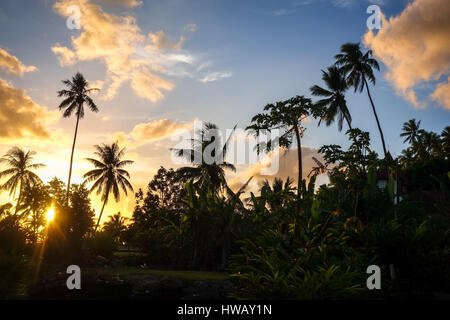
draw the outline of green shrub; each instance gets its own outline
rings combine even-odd
[[[110,233],[106,232],[97,232],[96,235],[88,240],[88,247],[91,252],[96,255],[99,255],[105,258],[112,258],[113,254],[117,249],[117,244],[114,238]]]
[[[250,240],[243,241],[241,247],[242,253],[233,257],[231,267],[233,278],[237,280],[239,289],[233,296],[239,299],[337,299],[354,298],[363,292],[362,286],[366,277],[363,269],[357,269],[358,263],[350,263],[349,257],[356,258],[357,252],[342,245],[345,241],[345,236],[330,229],[326,235],[320,240],[316,240],[320,233],[320,225],[311,226],[307,233],[308,239],[297,240],[272,230],[266,231],[254,241]]]
[[[12,297],[16,294],[19,287],[21,281],[25,275],[26,270],[25,266],[25,262],[22,256],[11,255],[1,254],[0,257],[0,299],[6,299]]]

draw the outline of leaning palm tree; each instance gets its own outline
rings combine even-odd
[[[329,172],[329,170],[325,164],[324,164],[315,157],[313,156],[312,158],[314,162],[315,162],[317,166],[312,167],[312,168],[309,174],[308,173],[308,178],[310,177],[315,179],[318,175],[323,174]]]
[[[81,73],[77,72],[70,81],[69,79],[62,81],[63,83],[68,89],[58,91],[58,97],[66,97],[59,105],[59,110],[64,110],[63,117],[68,118],[75,112],[76,118],[77,117],[71,154],[69,172],[66,195],[66,205],[68,202],[72,170],[73,158],[77,135],[79,122],[80,118],[84,118],[84,104],[86,103],[90,110],[94,112],[98,112],[98,108],[97,106],[89,95],[91,92],[100,90],[97,88],[88,88],[88,82]]]
[[[182,157],[193,165],[193,167],[181,167],[176,171],[177,177],[180,181],[188,181],[193,180],[195,184],[204,187],[210,186],[216,191],[222,190],[228,191],[225,175],[225,170],[230,170],[235,171],[236,169],[234,165],[225,161],[228,146],[232,133],[223,144],[217,134],[218,127],[214,124],[208,122],[204,124],[202,129],[196,132],[197,138],[191,139],[191,149],[186,149],[170,148],[178,157]],[[205,153],[206,148],[210,148],[216,146],[209,155]],[[210,156],[213,159],[206,159],[206,156]]]
[[[346,43],[341,46],[341,53],[335,56],[337,66],[340,67],[346,76],[348,85],[354,87],[355,92],[357,91],[362,92],[366,88],[367,92],[372,108],[380,134],[385,158],[387,155],[387,151],[383,134],[373,101],[369,90],[368,81],[375,85],[376,79],[373,72],[373,69],[380,70],[379,65],[376,59],[372,58],[372,50],[368,50],[364,55],[361,51],[359,43]]]
[[[117,203],[120,199],[120,188],[127,195],[127,190],[133,191],[132,186],[128,180],[130,177],[129,173],[123,169],[124,166],[134,163],[130,160],[121,160],[125,153],[125,148],[120,149],[117,142],[112,143],[114,144],[108,145],[104,144],[95,146],[97,151],[95,153],[98,157],[98,159],[88,158],[86,160],[93,164],[95,168],[83,175],[84,183],[94,182],[90,189],[90,193],[95,190],[97,195],[102,194],[103,205],[94,231],[94,235],[100,223],[103,211],[109,199],[110,194],[112,193]]]
[[[316,102],[315,106],[325,110],[324,111],[319,122],[319,126],[322,120],[326,120],[326,125],[329,126],[337,117],[338,121],[338,130],[341,131],[343,126],[344,118],[351,130],[351,117],[344,94],[348,87],[348,85],[345,76],[340,69],[335,66],[327,68],[328,71],[322,70],[322,78],[328,88],[326,89],[316,85],[310,88],[313,95],[323,97],[324,98]]]
[[[400,135],[401,137],[405,137],[405,141],[404,139],[403,143],[409,142],[413,147],[418,141],[420,136],[420,126],[421,120],[417,121],[414,119],[410,119],[409,121],[404,123],[402,128],[402,132]]]
[[[23,191],[27,187],[33,186],[42,182],[41,180],[32,170],[41,168],[46,166],[43,164],[37,163],[33,163],[33,158],[36,153],[33,151],[29,151],[25,152],[22,148],[15,147],[10,150],[0,159],[0,163],[6,164],[9,168],[0,172],[0,178],[9,177],[9,179],[0,187],[3,189],[9,191],[9,195],[15,197],[17,189],[19,192],[15,212],[17,214]]]

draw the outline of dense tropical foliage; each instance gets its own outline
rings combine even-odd
[[[161,266],[174,269],[227,271],[233,282],[233,291],[228,298],[245,299],[321,299],[434,297],[438,292],[450,293],[450,127],[446,127],[440,134],[420,129],[420,122],[413,119],[403,124],[401,138],[407,144],[400,157],[393,159],[387,152],[382,131],[370,93],[368,83],[376,84],[372,69],[380,68],[369,52],[362,54],[358,44],[344,44],[334,66],[322,72],[327,89],[316,85],[311,88],[312,94],[322,99],[315,102],[302,95],[268,105],[250,120],[247,132],[257,137],[267,131],[281,130],[280,138],[256,145],[258,153],[296,147],[298,154],[298,180],[266,177],[260,181],[259,190],[246,190],[252,177],[235,191],[228,185],[226,171],[235,169],[234,165],[224,161],[230,137],[217,140],[215,124],[207,123],[190,142],[191,148],[171,150],[191,164],[177,169],[160,167],[145,189],[136,191],[134,210],[129,220],[120,213],[111,216],[98,232],[102,215],[111,194],[119,201],[121,189],[125,194],[132,190],[130,174],[123,168],[133,162],[123,159],[125,152],[117,143],[94,146],[96,158],[86,160],[95,167],[84,175],[85,183],[66,185],[56,178],[44,184],[34,171],[43,166],[33,162],[34,152],[13,148],[0,159],[5,168],[0,174],[3,189],[18,197],[15,204],[5,203],[0,206],[0,270],[1,278],[0,297],[15,297],[24,285],[32,297],[39,283],[45,283],[45,275],[73,263],[91,268],[117,263],[117,252],[140,252],[139,261],[124,262],[138,267]],[[301,123],[308,117],[330,124],[336,120],[340,131],[345,121],[349,128],[345,133],[350,145],[345,149],[338,145],[324,145],[318,150],[324,161],[313,158],[316,165],[304,179],[301,140],[306,133]],[[382,140],[383,158],[373,149],[369,132],[351,126],[351,115],[343,93],[350,87],[360,91],[367,90]],[[96,112],[97,108],[88,95],[87,82],[78,73],[72,80],[63,82],[71,89],[58,94],[67,98],[60,104],[68,117],[74,111],[78,121],[83,115],[83,103]],[[366,290],[367,268],[370,264],[382,267],[383,290]],[[93,190],[102,197],[103,205],[96,220],[90,197]],[[203,151],[212,144],[218,147],[211,156],[215,161],[206,161]],[[322,174],[328,177],[328,184],[317,185],[316,178]],[[51,221],[48,212],[51,208],[54,217]]]

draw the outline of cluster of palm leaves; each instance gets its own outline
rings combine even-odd
[[[403,124],[401,137],[405,138],[403,142],[410,145],[407,149],[403,150],[400,161],[406,164],[409,164],[416,160],[422,161],[434,158],[448,158],[450,151],[450,126],[446,126],[440,135],[436,133],[427,131],[420,128],[421,121],[416,121],[414,118]]]
[[[368,50],[365,54],[361,51],[359,43],[347,43],[341,46],[341,52],[335,56],[336,61],[334,66],[329,67],[326,72],[322,70],[322,78],[327,88],[323,88],[315,84],[310,90],[312,94],[324,98],[314,103],[321,109],[320,114],[321,120],[324,120],[327,126],[333,123],[337,118],[339,131],[342,131],[344,119],[351,130],[351,123],[352,119],[345,97],[346,90],[353,87],[355,92],[361,92],[366,89],[381,137],[383,149],[385,157],[387,156],[387,151],[383,134],[380,123],[370,91],[369,86],[369,82],[375,85],[376,81],[373,71],[374,69],[379,70],[379,65],[376,59],[372,58],[372,51]]]

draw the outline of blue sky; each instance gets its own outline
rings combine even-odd
[[[165,119],[178,123],[190,122],[196,119],[214,122],[221,128],[246,127],[253,115],[261,111],[265,104],[299,95],[310,96],[309,89],[314,84],[322,85],[320,71],[333,63],[333,57],[339,50],[340,45],[346,42],[360,42],[366,32],[367,6],[378,2],[385,17],[399,16],[412,1],[396,0],[361,1],[303,0],[275,1],[250,0],[236,1],[225,0],[145,1],[134,8],[116,4],[132,2],[136,0],[100,0],[95,2],[103,11],[112,15],[133,17],[143,36],[163,30],[167,44],[174,44],[183,36],[182,47],[179,51],[172,50],[171,54],[181,54],[194,59],[195,63],[187,66],[183,64],[168,64],[169,71],[158,75],[174,87],[162,90],[162,97],[152,100],[138,95],[127,79],[109,100],[97,99],[102,112],[97,115],[88,114],[83,121],[80,133],[80,148],[87,152],[95,136],[107,140],[117,132],[130,133],[138,124]],[[0,5],[0,46],[27,66],[34,66],[39,70],[21,75],[0,74],[14,88],[24,89],[33,102],[50,112],[56,110],[59,102],[55,92],[62,88],[61,80],[71,77],[77,71],[82,72],[90,82],[101,81],[108,83],[108,65],[102,58],[86,59],[79,58],[69,65],[62,65],[52,48],[58,45],[76,52],[73,42],[84,30],[69,30],[66,26],[66,17],[55,9],[53,1],[4,0]],[[385,78],[389,66],[381,63],[381,72],[376,72],[377,84],[371,89],[389,151],[396,157],[404,147],[399,136],[402,123],[412,118],[421,119],[423,129],[439,132],[450,123],[449,110],[428,97],[448,74],[448,64],[441,67],[446,71],[427,81],[419,81],[413,86],[419,99],[427,102],[426,108],[419,109],[399,95],[394,82]],[[381,142],[366,93],[358,94],[348,91],[347,100],[353,119],[352,125],[370,132],[374,150],[381,154]],[[308,122],[303,144],[308,147],[317,148],[325,144],[349,145],[343,132],[338,133],[336,125],[317,127],[317,122]],[[132,148],[135,157],[148,162],[140,167],[139,172],[144,172],[144,166],[154,173],[160,161],[166,161],[170,144],[166,139]],[[48,123],[49,130],[70,140],[73,132],[74,119],[58,119]],[[47,153],[59,156],[57,150],[69,149],[70,143],[63,147],[59,145],[48,146]],[[0,143],[2,153],[16,140],[3,139]],[[210,82],[201,81],[207,76],[223,75]],[[32,139],[24,145],[31,147],[40,145]],[[195,25],[195,30],[189,30],[189,25]],[[168,52],[160,59],[168,59]],[[66,173],[61,173],[63,181]]]

